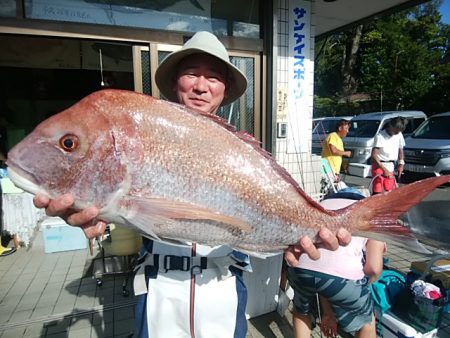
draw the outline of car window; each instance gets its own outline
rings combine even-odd
[[[359,120],[357,121],[352,121],[350,130],[347,136],[348,137],[365,137],[369,138],[374,137],[377,131],[380,124],[380,120]]]
[[[437,117],[431,118],[427,120],[414,132],[412,136],[413,138],[436,139],[450,139],[450,116],[439,116]]]
[[[424,121],[425,121],[425,118],[409,118],[408,121],[408,123],[404,132],[402,133],[408,135],[409,134],[413,133],[416,128]]]
[[[339,120],[321,120],[323,121],[318,121],[313,131],[314,134],[328,134],[335,131],[336,129],[337,123],[338,125]]]
[[[405,135],[409,135],[412,134],[417,127],[424,121],[425,121],[425,118],[416,118],[410,117],[405,119],[407,119],[407,124],[405,129],[403,133],[401,134]],[[381,129],[383,130],[387,129],[388,124],[391,119],[387,119],[386,121],[385,119]]]
[[[315,129],[317,125],[321,120],[313,120],[312,126],[312,130],[314,130]]]

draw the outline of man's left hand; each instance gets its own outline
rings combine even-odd
[[[292,246],[285,250],[285,259],[289,266],[293,267],[298,266],[299,262],[299,258],[302,253],[306,253],[311,259],[316,260],[320,258],[320,252],[317,248],[323,248],[334,251],[337,250],[340,245],[345,246],[349,244],[351,240],[351,233],[341,227],[335,235],[328,228],[323,228],[318,232],[319,242],[313,243],[311,239],[307,235],[301,238],[298,245]]]

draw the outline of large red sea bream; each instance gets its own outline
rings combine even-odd
[[[117,90],[102,90],[88,96],[70,108],[44,121],[8,154],[9,175],[16,185],[32,193],[43,193],[53,197],[70,192],[75,196],[77,210],[93,205],[101,209],[99,219],[132,228],[144,235],[156,238],[197,242],[210,245],[226,244],[237,249],[256,252],[274,252],[296,243],[302,235],[314,236],[322,226],[336,231],[340,226],[354,231],[402,230],[396,221],[399,216],[418,203],[436,187],[449,181],[449,176],[436,177],[404,186],[388,193],[367,198],[337,212],[325,210],[304,193],[288,173],[258,146],[257,142],[247,135],[236,132],[217,117],[190,110],[182,106],[132,92]]]

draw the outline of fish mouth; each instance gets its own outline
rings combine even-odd
[[[7,166],[8,164],[8,170],[7,168],[9,178],[11,179],[15,186],[35,195],[39,193],[43,193],[48,195],[38,184],[35,176],[18,166],[8,161]]]

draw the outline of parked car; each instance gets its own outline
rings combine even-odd
[[[325,117],[322,117],[318,118],[313,118],[312,125],[312,130],[314,130],[314,129],[319,122],[327,118]]]
[[[317,155],[321,155],[322,149],[322,145],[323,141],[329,133],[336,131],[337,123],[342,119],[351,120],[353,116],[334,116],[332,117],[326,117],[315,119],[313,119],[312,140],[312,153]]]
[[[344,162],[367,164],[371,164],[371,153],[376,134],[386,127],[388,121],[393,118],[401,116],[407,119],[408,123],[403,135],[407,136],[413,132],[421,123],[425,121],[427,117],[425,113],[421,111],[388,111],[384,112],[375,112],[363,114],[353,117],[351,121],[351,127],[347,136],[344,140],[345,149],[352,151],[352,157],[348,159],[344,157]]]
[[[404,150],[405,160],[405,181],[411,181],[422,178],[438,175],[450,174],[450,111],[432,116],[428,119],[411,135],[406,140],[406,145]]]

